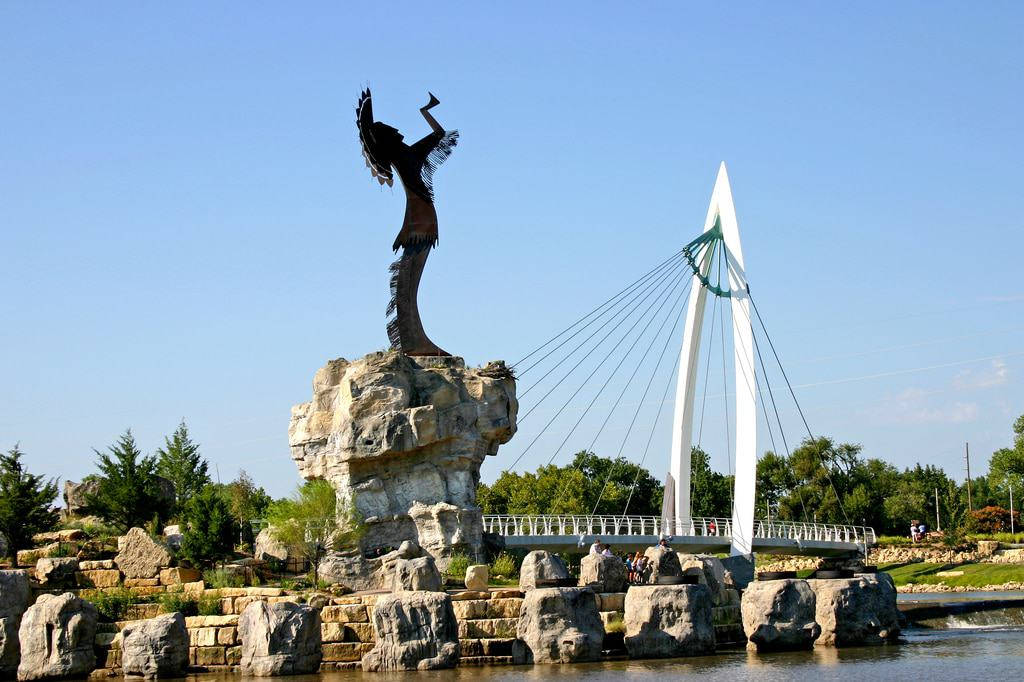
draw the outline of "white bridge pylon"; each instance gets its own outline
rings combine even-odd
[[[730,554],[750,554],[753,545],[756,466],[756,386],[749,296],[736,214],[725,162],[720,166],[707,214],[703,232],[720,230],[728,272],[728,293],[732,313],[735,381],[735,480]],[[693,422],[702,329],[708,291],[696,272],[693,277],[679,362],[673,422],[670,467],[665,486],[665,501],[663,509],[663,529],[673,529],[675,535],[692,535],[691,490],[691,448],[693,444]],[[715,254],[713,248],[707,250],[696,265],[705,282]]]

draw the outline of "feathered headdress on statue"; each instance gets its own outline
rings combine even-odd
[[[389,152],[390,145],[388,140],[382,138],[389,135],[400,135],[397,130],[381,123],[375,123],[373,119],[371,92],[368,88],[362,91],[356,108],[357,114],[356,121],[364,158],[368,168],[381,185],[393,186],[393,176],[392,163]]]

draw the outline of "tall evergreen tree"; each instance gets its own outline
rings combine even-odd
[[[141,527],[156,518],[161,521],[166,519],[170,511],[166,499],[161,490],[156,468],[156,457],[143,457],[129,428],[105,454],[94,450],[98,458],[96,467],[101,471],[97,493],[87,496],[86,501],[91,510],[122,531],[137,526]]]
[[[191,497],[184,508],[184,530],[180,553],[197,567],[205,567],[219,560],[224,560],[232,555],[234,542],[237,535],[237,525],[231,513],[229,505],[216,486],[208,485]]]
[[[17,445],[5,454],[0,453],[0,531],[6,536],[9,556],[13,559],[17,550],[31,547],[33,534],[53,530],[59,519],[59,514],[52,504],[57,495],[58,487],[52,479],[45,483],[42,476],[28,473],[21,462],[23,454]]]
[[[208,464],[201,456],[198,445],[191,440],[184,419],[169,439],[165,436],[165,447],[157,449],[157,471],[159,475],[171,481],[175,490],[175,514],[182,514],[187,506],[190,499],[211,482],[208,473]]]

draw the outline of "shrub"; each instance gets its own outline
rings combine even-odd
[[[179,591],[168,591],[159,596],[159,602],[162,611],[166,613],[180,612],[185,616],[192,616],[199,615],[199,603],[194,597],[188,596]]]
[[[625,632],[625,625],[621,616],[617,614],[609,619],[605,626],[605,633],[614,633]]]
[[[203,580],[209,587],[218,589],[222,588],[243,587],[246,582],[241,574],[230,572],[224,569],[211,569],[203,572]]]
[[[515,558],[506,552],[502,552],[493,561],[490,568],[490,573],[495,576],[500,575],[506,577],[510,577],[515,576],[518,572],[518,565]]]
[[[63,529],[77,529],[82,530],[86,537],[92,539],[106,537],[115,537],[119,535],[118,531],[112,526],[94,520],[80,519],[70,519],[59,526]]]
[[[121,587],[107,590],[94,590],[82,591],[81,597],[92,603],[104,620],[111,622],[122,621],[130,606],[136,601],[136,597],[129,589]]]
[[[453,579],[460,580],[465,578],[466,571],[470,563],[470,557],[466,554],[461,552],[453,554],[449,561],[446,571],[446,575]]]
[[[1010,531],[1010,511],[998,506],[987,506],[969,513],[967,522],[968,530],[979,533],[1001,533]],[[1019,526],[1019,512],[1013,511],[1014,526]]]
[[[204,594],[198,601],[197,607],[198,615],[207,616],[221,615],[221,604],[219,591],[209,594]]]

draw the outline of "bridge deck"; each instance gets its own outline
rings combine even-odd
[[[573,551],[586,546],[598,539],[611,545],[613,550],[634,551],[655,545],[666,536],[675,549],[694,553],[728,553],[731,542],[731,520],[719,518],[694,518],[678,524],[667,534],[659,517],[523,515],[484,516],[484,531],[504,536],[505,546],[556,551]],[[862,553],[875,542],[875,533],[870,527],[760,520],[755,522],[754,551],[760,553],[817,556],[843,556]]]

